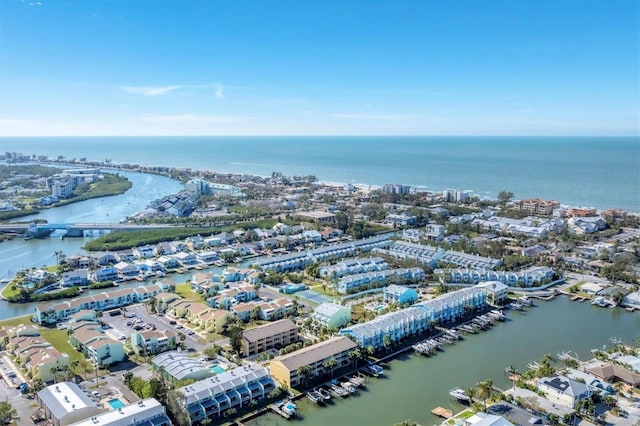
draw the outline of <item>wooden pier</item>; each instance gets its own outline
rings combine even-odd
[[[431,413],[437,416],[447,419],[451,418],[453,415],[452,411],[448,409],[446,409],[442,407],[437,407],[432,410],[431,409]]]

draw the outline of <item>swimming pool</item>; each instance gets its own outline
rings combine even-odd
[[[226,368],[219,364],[214,364],[209,367],[211,371],[212,371],[216,374],[221,374],[225,372],[226,372]]]
[[[116,410],[125,406],[125,405],[120,399],[116,398],[108,401],[108,404],[115,410]]]

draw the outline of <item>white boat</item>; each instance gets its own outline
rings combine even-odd
[[[458,388],[450,391],[449,394],[452,397],[460,401],[467,402],[471,401],[470,400],[469,396],[464,392],[464,390]]]

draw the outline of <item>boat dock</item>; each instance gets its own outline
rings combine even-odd
[[[443,408],[444,407],[437,407],[432,410],[431,409],[431,413],[437,416],[447,419],[451,418],[453,416],[453,412],[451,410]]]

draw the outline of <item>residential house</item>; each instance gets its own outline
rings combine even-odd
[[[131,279],[139,274],[139,269],[137,265],[132,263],[128,263],[123,261],[117,263],[114,267],[118,270],[118,274],[121,279]]]
[[[150,245],[143,245],[145,246],[135,247],[132,250],[133,254],[136,258],[137,259],[146,259],[150,258],[154,256],[154,247]]]
[[[635,387],[640,386],[640,375],[622,366],[616,364],[599,361],[596,361],[583,365],[583,370],[605,381],[613,383],[619,381]]]
[[[200,250],[204,248],[207,245],[204,239],[199,235],[195,236],[186,237],[185,242],[188,248],[193,251]]]
[[[546,395],[547,399],[564,406],[574,409],[579,401],[589,398],[593,395],[593,391],[585,384],[561,375],[555,375],[551,377],[544,377],[538,380],[538,389]]]
[[[76,270],[65,272],[62,275],[61,282],[62,286],[67,287],[81,286],[88,285],[89,281],[88,271],[85,269],[79,269],[81,270]]]
[[[190,252],[179,252],[172,256],[181,264],[181,265],[186,267],[195,266],[198,262],[196,255]]]
[[[445,226],[436,224],[426,224],[426,240],[431,241],[440,242],[444,240],[445,230]]]
[[[118,269],[112,266],[106,266],[101,268],[95,269],[91,274],[91,279],[96,282],[113,281],[119,279],[119,273]]]

